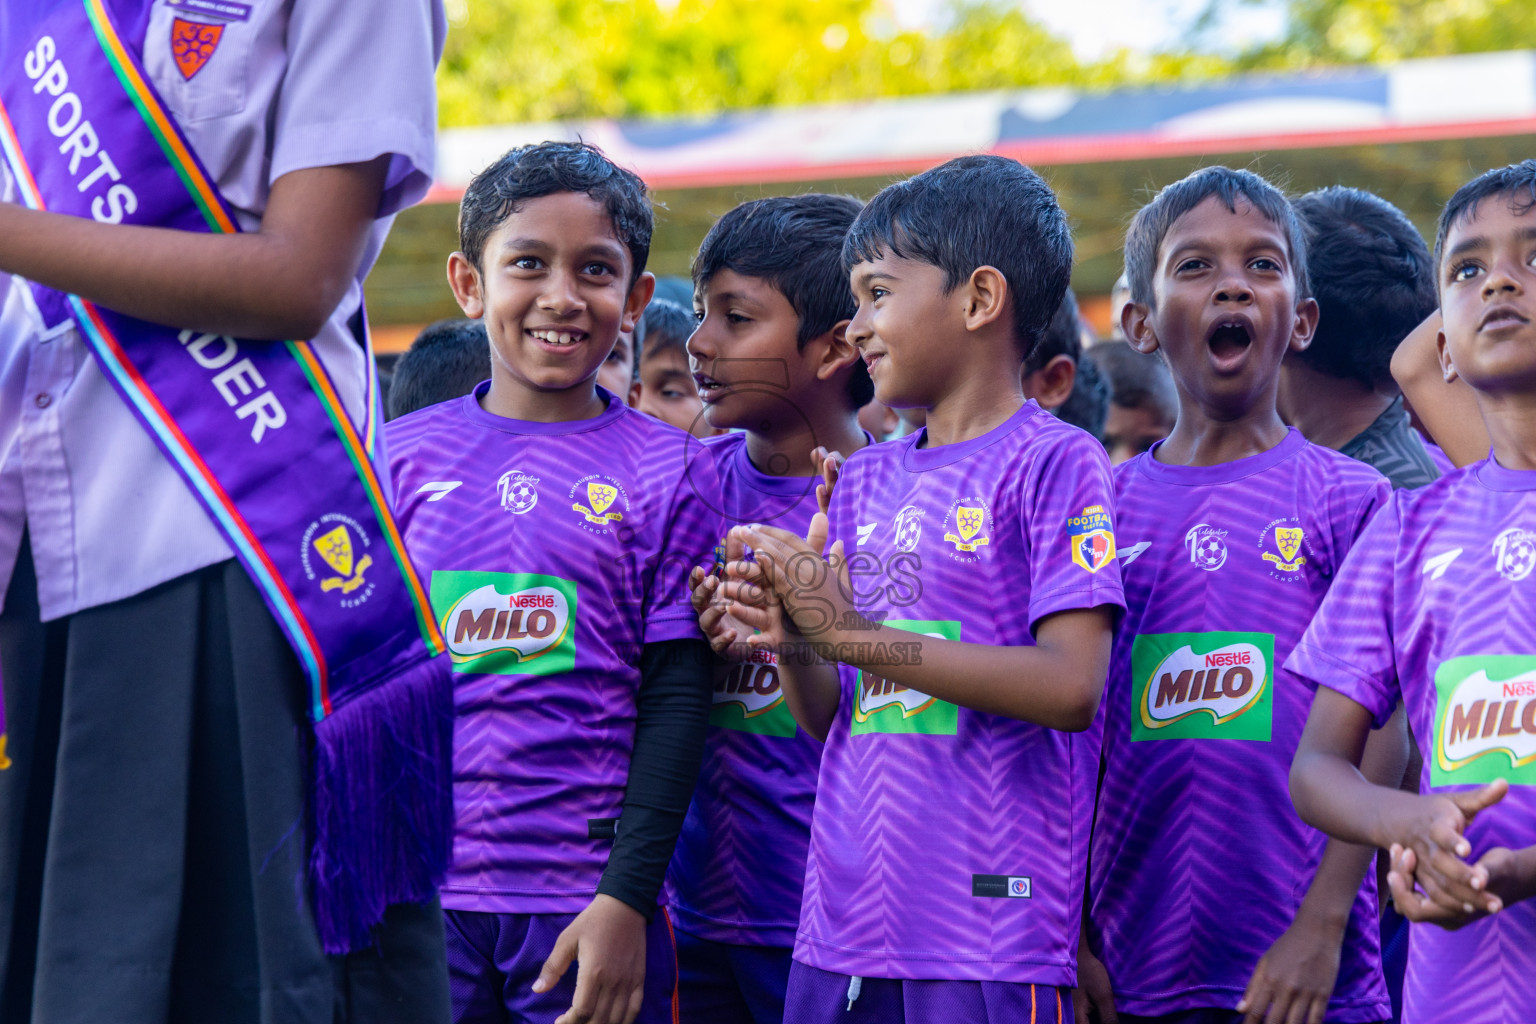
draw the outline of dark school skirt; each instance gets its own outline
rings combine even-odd
[[[40,624],[34,570],[25,541],[0,620],[0,656],[11,767],[0,772],[0,1020],[8,1024],[69,1022],[270,1024],[352,1022],[447,1023],[450,1015],[442,914],[439,906],[392,906],[372,948],[336,958],[322,952],[307,894],[306,778],[309,734],[304,711],[306,684],[294,654],[242,568],[233,560],[177,578],[136,596]]]

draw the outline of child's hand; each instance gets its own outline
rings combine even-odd
[[[813,518],[806,537],[802,539],[789,531],[765,526],[735,527],[731,533],[740,531],[743,541],[753,548],[756,558],[755,571],[745,574],[772,591],[796,630],[809,641],[832,642],[836,631],[847,613],[852,612],[851,587],[841,541],[835,542],[827,560],[822,557],[828,529],[826,514],[818,512]],[[729,571],[734,574],[736,566],[734,562]]]
[[[841,453],[819,446],[812,451],[813,464],[822,479],[815,488],[819,511],[825,514],[829,511],[832,493],[840,474],[841,467],[846,458]]]
[[[1516,853],[1508,848],[1499,847],[1487,851],[1475,865],[1487,873],[1486,899],[1473,904],[1471,910],[1445,908],[1416,891],[1414,885],[1417,860],[1415,851],[1394,843],[1390,851],[1391,866],[1387,879],[1392,900],[1401,915],[1410,921],[1432,923],[1448,930],[1456,930],[1501,910],[1506,904],[1522,897]]]
[[[576,984],[571,1007],[555,1020],[554,1024],[632,1024],[640,1011],[644,988],[646,960],[646,923],[643,915],[618,899],[600,893],[560,935],[532,988],[537,994],[550,990],[564,974],[573,960],[578,961]]]
[[[1303,914],[1298,915],[1291,925],[1260,960],[1236,1009],[1245,1015],[1244,1024],[1260,1024],[1265,1021],[1321,1024],[1337,977],[1343,934],[1342,928],[1316,920]]]
[[[1119,1019],[1114,1004],[1112,986],[1106,966],[1091,952],[1086,943],[1080,941],[1077,959],[1078,986],[1073,990],[1074,1024],[1089,1024],[1095,1017],[1100,1024],[1118,1024]]]
[[[1471,914],[1481,907],[1486,913],[1490,900],[1487,868],[1470,864],[1471,846],[1464,833],[1476,814],[1501,800],[1508,793],[1508,782],[1501,779],[1475,790],[1420,796],[1415,802],[1416,814],[1388,828],[1394,845],[1400,845],[1414,853],[1414,878],[1428,899],[1450,914]]]

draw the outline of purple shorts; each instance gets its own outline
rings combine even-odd
[[[784,1019],[785,1024],[1029,1024],[1073,1024],[1071,988],[1028,983],[864,978],[850,1009],[850,977],[813,968],[797,961],[791,967]]]
[[[531,988],[562,931],[577,917],[573,914],[500,914],[450,910],[444,912],[453,1021],[457,1024],[500,1024],[510,1018],[514,1021],[552,1021],[571,1006],[578,966],[575,962],[550,991],[536,995]],[[646,933],[646,970],[643,1003],[635,1024],[677,1024],[677,960],[671,925],[665,908],[659,908]]]
[[[690,934],[681,926],[676,932],[679,976],[680,1024],[783,1024],[785,996],[791,964],[791,948],[785,947],[738,945],[710,941]]]

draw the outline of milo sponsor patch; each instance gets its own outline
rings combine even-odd
[[[939,735],[956,735],[958,725],[958,707],[892,681],[874,672],[860,671],[856,679],[854,704],[850,731],[854,735],[873,733]],[[958,621],[886,619],[885,626],[932,637],[957,641],[961,640],[961,625]]]
[[[1489,655],[1452,658],[1438,666],[1435,676],[1436,700],[1433,753],[1430,757],[1432,786],[1482,784],[1504,777],[1513,785],[1536,785],[1536,655]]]
[[[456,672],[500,674],[552,674],[571,671],[574,666],[574,620],[577,609],[576,582],[540,574],[465,571],[436,571],[431,574],[430,599]]]
[[[779,737],[793,737],[796,732],[796,724],[786,702],[779,682],[777,657],[771,651],[753,651],[753,660],[732,666],[729,672],[718,678],[713,691],[710,724],[717,727]]]
[[[1274,638],[1272,634],[1236,632],[1144,634],[1135,637],[1132,647],[1132,741],[1210,738],[1267,741],[1271,739],[1273,692]]]

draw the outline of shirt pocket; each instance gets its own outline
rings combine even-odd
[[[246,106],[250,87],[252,53],[257,27],[253,1],[229,6],[247,11],[245,19],[224,19],[187,4],[156,0],[150,15],[143,56],[145,70],[169,108],[179,121],[187,123],[242,114]]]

